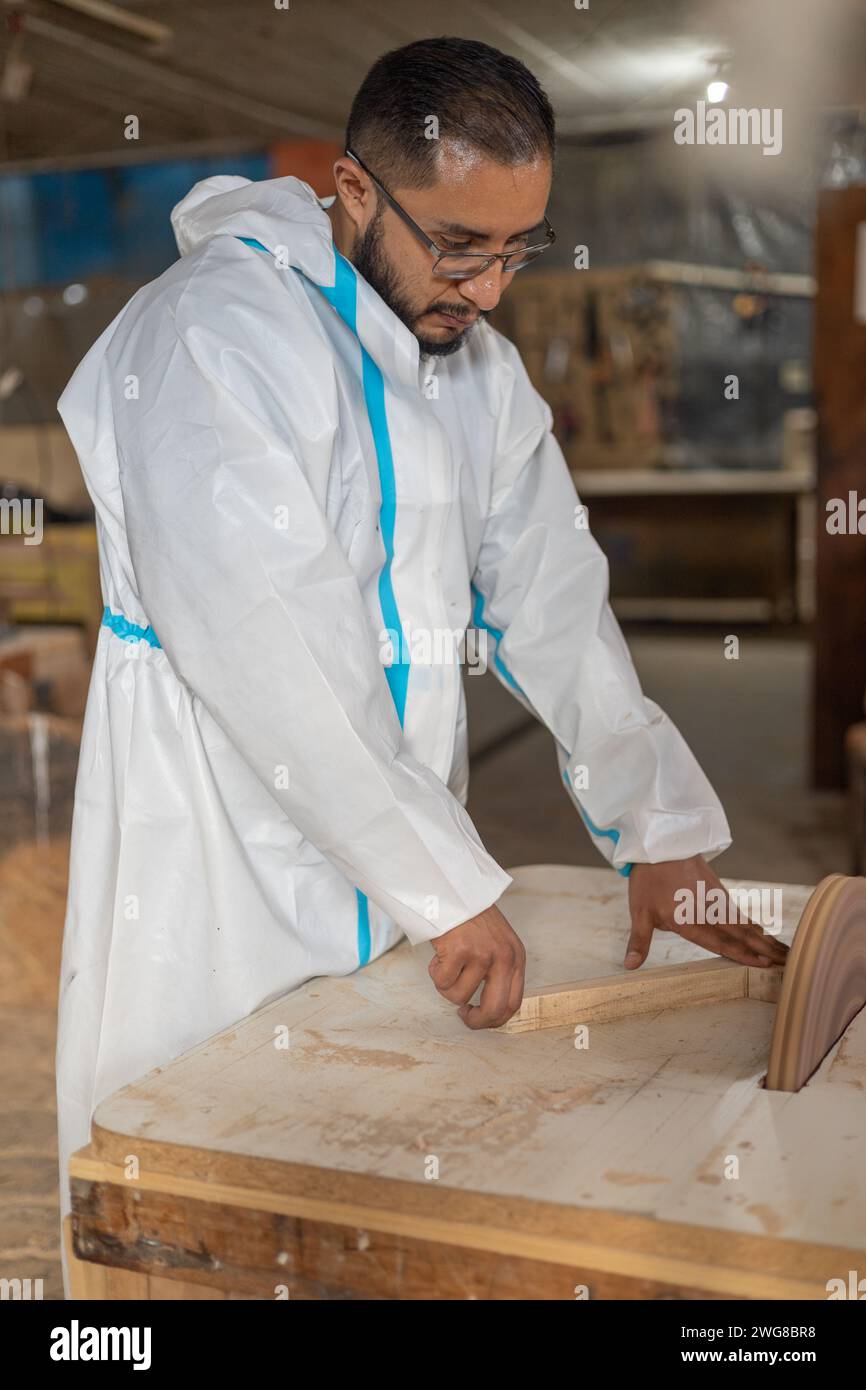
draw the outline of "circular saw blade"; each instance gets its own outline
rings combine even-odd
[[[866,1001],[866,878],[835,874],[821,880],[803,910],[783,973],[782,986],[776,1014],[765,1087],[772,1090],[797,1091],[806,1083]]]

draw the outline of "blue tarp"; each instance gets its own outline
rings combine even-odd
[[[143,283],[159,274],[178,256],[169,220],[170,211],[197,181],[217,173],[233,173],[255,180],[269,177],[268,154],[262,153],[78,171],[0,176],[0,290],[17,290],[84,280],[91,276],[112,275]]]

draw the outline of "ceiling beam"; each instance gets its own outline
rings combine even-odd
[[[52,0],[53,4],[78,12],[98,21],[158,44],[166,44],[173,39],[173,31],[169,26],[157,21],[133,14],[106,0]]]
[[[228,89],[221,81],[209,81],[178,72],[150,59],[76,33],[54,22],[35,15],[23,14],[20,20],[26,31],[53,41],[89,59],[123,69],[130,75],[210,107],[222,109],[284,137],[293,135],[325,139],[338,138],[340,133],[334,125],[265,103]],[[132,91],[130,101],[136,100]]]
[[[167,162],[191,158],[226,155],[266,153],[266,142],[252,137],[217,137],[211,139],[165,142],[149,147],[130,146],[122,149],[114,147],[107,150],[48,156],[36,156],[0,161],[0,174],[24,174],[97,168],[121,167],[160,162]]]

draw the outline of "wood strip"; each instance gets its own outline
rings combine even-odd
[[[183,1279],[151,1275],[147,1276],[149,1288],[149,1296],[151,1300],[166,1301],[218,1301],[227,1299],[225,1291],[206,1284],[194,1283]]]
[[[749,998],[772,1003],[777,1003],[781,994],[783,971],[782,967],[763,968],[757,967],[746,967],[747,973],[747,982],[746,993]]]
[[[527,992],[520,1009],[499,1032],[518,1033],[543,1028],[584,1023],[609,1021],[633,1015],[746,996],[748,967],[726,960],[712,958],[692,962],[549,986]]]

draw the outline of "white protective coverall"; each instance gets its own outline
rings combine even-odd
[[[717,854],[731,838],[722,808],[684,740],[662,711],[644,696],[608,601],[607,562],[577,513],[578,501],[544,402],[531,385],[515,348],[484,322],[452,357],[420,360],[417,340],[333,246],[330,221],[309,186],[291,177],[256,183],[228,175],[199,182],[171,215],[182,259],[135,295],[87,354],[58,403],[95,503],[105,615],[95,657],[80,754],[62,965],[57,1061],[62,1207],[68,1211],[66,1166],[70,1152],[88,1142],[92,1109],[103,1097],[313,976],[349,974],[406,935],[415,944],[446,932],[498,900],[511,878],[486,852],[468,816],[465,705],[458,653],[443,661],[442,635],[486,627],[495,672],[553,733],[564,778],[580,764],[579,808],[602,854],[621,872],[634,862]]]

